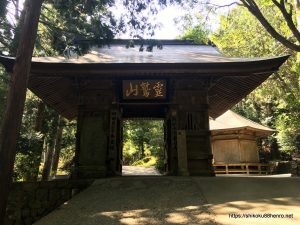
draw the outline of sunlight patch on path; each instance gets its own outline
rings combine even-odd
[[[214,214],[216,223],[220,225],[242,225],[246,224],[257,225],[300,225],[300,179],[284,176],[258,176],[254,177],[230,176],[221,176],[223,177],[207,178],[193,178],[198,184],[208,202],[207,208],[208,206]],[[282,215],[290,217],[291,214],[294,218],[278,218],[278,215]],[[236,217],[243,217],[241,218],[234,218]],[[258,218],[260,217],[267,217],[265,218]]]
[[[222,204],[214,205],[210,208],[212,209],[216,215],[216,222],[223,225],[238,225],[242,224],[261,225],[296,225],[300,224],[300,198],[295,199],[293,198],[275,198],[273,199],[264,199],[253,201],[241,201],[229,202]],[[293,218],[276,218],[280,215],[291,215],[292,214]],[[251,215],[255,214],[255,216],[263,216],[267,218],[249,218],[249,214]],[[244,216],[248,216],[248,218],[233,218],[239,216]],[[229,215],[233,215],[230,219]]]
[[[122,175],[125,176],[158,176],[162,174],[153,166],[148,167],[138,166],[122,166]]]
[[[215,225],[214,216],[205,205],[207,203],[198,185],[189,177],[141,176],[139,177],[135,176],[128,177],[110,178],[97,180],[88,188],[74,197],[67,204],[63,205],[53,212],[40,220],[35,225],[128,225],[172,225],[176,224],[191,225]]]

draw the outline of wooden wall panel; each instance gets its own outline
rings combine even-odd
[[[243,140],[240,141],[241,155],[241,161],[242,163],[247,162],[251,162],[251,163],[255,162],[259,162],[259,158],[257,146],[255,141]]]
[[[217,140],[212,143],[213,149],[214,163],[240,163],[240,155],[238,141],[237,139],[235,140]]]

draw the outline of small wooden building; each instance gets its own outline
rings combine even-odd
[[[237,114],[230,110],[229,110],[214,120],[212,118],[210,121],[211,137],[211,143],[213,155],[214,164],[227,164],[250,163],[259,163],[259,155],[256,140],[256,138],[261,137],[267,136],[275,132],[275,130],[268,128]]]

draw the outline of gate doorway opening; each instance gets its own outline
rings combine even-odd
[[[122,175],[125,176],[148,175],[153,176],[158,175],[162,175],[165,171],[164,172],[165,167],[164,163],[165,155],[165,139],[164,124],[164,120],[160,119],[153,119],[137,118],[135,119],[127,119],[123,120],[123,130],[122,161]]]

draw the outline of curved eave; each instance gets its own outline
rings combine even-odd
[[[81,78],[90,77],[103,78],[107,79],[119,77],[130,77],[135,76],[140,78],[147,77],[158,76],[162,78],[194,78],[204,76],[216,76],[208,92],[209,106],[209,113],[211,117],[215,118],[219,116],[236,104],[264,81],[284,63],[289,56],[282,56],[264,59],[258,59],[239,61],[217,62],[181,63],[80,63],[44,62],[32,62],[31,70],[28,84],[28,88],[47,103],[68,119],[72,119],[76,117],[78,112],[78,100],[76,91],[72,85],[71,80],[77,77]],[[0,63],[3,64],[8,72],[12,72],[15,59],[10,57],[0,56]]]
[[[282,63],[286,61],[289,55],[277,57],[252,60],[220,62],[210,62],[188,63],[76,63],[54,62],[32,62],[31,73],[40,76],[52,74],[55,70],[55,76],[74,75],[83,75],[83,70],[85,75],[104,75],[117,76],[137,74],[157,74],[164,75],[162,74],[173,76],[177,74],[192,74],[219,75],[217,74],[232,76],[238,76],[276,71]],[[7,71],[12,72],[14,62],[14,58],[2,56],[0,56],[0,61],[5,67]]]

